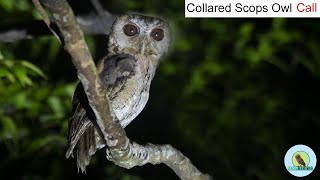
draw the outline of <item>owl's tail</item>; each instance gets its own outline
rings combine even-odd
[[[76,145],[73,150],[76,156],[78,170],[79,172],[79,168],[83,174],[84,173],[86,172],[86,166],[90,164],[91,156],[95,154],[97,150],[103,148],[104,144],[101,140],[100,136],[96,130],[92,122],[83,134],[79,139]],[[69,156],[74,154],[73,153],[69,153]]]
[[[89,165],[91,157],[96,151],[96,144],[93,125],[91,125],[84,133],[80,138],[75,148],[76,148],[76,155],[78,171],[79,169],[83,172],[81,173],[84,173],[87,165]]]

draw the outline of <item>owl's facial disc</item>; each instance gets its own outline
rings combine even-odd
[[[127,15],[123,15],[117,18],[117,19],[113,25],[109,40],[109,45],[111,52],[116,53],[114,54],[125,53],[135,55],[141,55],[152,58],[158,59],[168,50],[171,38],[170,33],[170,28],[166,22],[158,18],[134,14]]]

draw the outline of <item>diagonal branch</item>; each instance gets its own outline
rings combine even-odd
[[[7,24],[0,24],[0,42],[13,42],[22,40],[26,39],[30,39],[39,36],[53,34],[50,30],[42,20],[35,20],[30,22]],[[79,25],[81,29],[85,34],[94,35],[105,35],[109,34],[111,26],[115,19],[115,15],[110,14],[108,11],[104,11],[104,13],[98,12],[100,13],[91,12],[87,14],[82,15],[78,15],[76,18]]]
[[[63,38],[64,47],[72,57],[72,61],[78,71],[78,76],[83,86],[88,99],[89,103],[95,114],[97,123],[107,143],[107,158],[120,166],[127,168],[131,168],[135,166],[141,166],[147,163],[156,164],[164,163],[172,169],[182,179],[192,179],[199,180],[212,178],[208,175],[202,174],[191,162],[188,158],[184,156],[181,152],[177,150],[170,145],[158,145],[148,144],[144,146],[138,144],[130,141],[127,137],[125,132],[116,118],[111,116],[108,98],[106,98],[106,92],[98,75],[98,73],[92,57],[84,40],[83,34],[76,21],[72,10],[65,0],[43,0],[42,2],[53,16],[53,20],[57,25]],[[42,8],[40,3],[34,3],[37,9],[41,9]],[[39,0],[32,0],[35,2],[39,2]]]

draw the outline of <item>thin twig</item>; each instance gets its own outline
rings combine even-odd
[[[61,40],[58,34],[52,29],[50,23],[51,25],[51,22],[43,7],[41,5],[39,1],[37,0],[32,0],[34,5],[37,9],[41,16],[42,16],[43,20],[52,33],[53,33],[58,40],[61,45]]]
[[[12,24],[0,24],[0,42],[13,42],[27,39],[31,39],[35,37],[47,35],[52,35],[51,29],[49,29],[44,21],[34,20],[32,21],[23,23],[19,22]],[[77,21],[80,26],[82,31],[87,35],[106,35],[110,33],[110,28],[115,20],[115,16],[111,15],[108,11],[105,11],[103,17],[96,13],[91,12],[87,14],[79,15],[76,17]]]

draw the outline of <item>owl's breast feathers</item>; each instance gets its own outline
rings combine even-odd
[[[147,102],[148,99],[150,83],[154,73],[150,71],[149,65],[145,66],[138,62],[137,59],[130,55],[122,54],[106,58],[101,61],[98,66],[98,69],[100,73],[100,77],[107,91],[112,113],[117,117],[123,127],[129,124],[142,110]],[[96,151],[98,149],[104,147],[105,143],[97,126],[95,121],[96,119],[94,114],[89,104],[81,83],[79,83],[74,93],[72,106],[73,106],[72,116],[69,121],[68,148],[66,155],[67,158],[74,153],[76,153],[77,165],[82,171],[85,171],[85,167],[89,164],[91,157]]]

